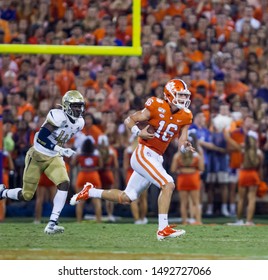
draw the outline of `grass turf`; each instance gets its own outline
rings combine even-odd
[[[157,223],[155,219],[150,219],[150,223],[146,225],[135,225],[127,219],[123,219],[119,222],[114,224],[110,223],[103,223],[99,224],[92,221],[86,221],[79,224],[72,219],[62,219],[61,223],[65,228],[65,234],[49,236],[43,233],[45,224],[34,225],[31,220],[23,219],[18,220],[8,219],[0,225],[0,259],[5,260],[16,259],[37,260],[66,259],[73,260],[78,259],[99,260],[104,259],[108,260],[125,259],[129,260],[142,259],[164,259],[168,260],[177,259],[183,259],[187,260],[194,259],[236,259],[240,260],[251,259],[259,260],[262,259],[268,260],[268,255],[267,246],[268,242],[267,227],[268,224],[267,219],[255,220],[263,225],[250,227],[228,226],[224,224],[227,221],[223,219],[210,219],[204,220],[205,224],[201,226],[177,226],[186,230],[186,235],[180,238],[161,241],[157,241],[156,236]]]

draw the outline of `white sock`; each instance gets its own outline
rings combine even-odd
[[[230,203],[230,209],[231,213],[236,213],[236,204],[232,203],[231,205]]]
[[[18,193],[23,189],[19,188],[14,188],[16,189],[8,189],[4,190],[2,195],[4,199],[5,198],[9,198],[14,200],[18,200]]]
[[[167,225],[168,227],[168,214],[159,214],[158,217],[158,230],[163,230]]]
[[[221,209],[221,211],[228,211],[227,208],[227,204],[223,203],[225,204],[222,204]]]
[[[53,207],[52,212],[50,218],[50,220],[55,221],[57,221],[62,210],[65,204],[68,192],[66,191],[57,190],[57,192],[53,200]]]
[[[92,187],[89,191],[89,196],[93,198],[102,198],[102,194],[104,190],[93,188]]]
[[[213,212],[213,204],[208,204],[207,207],[207,212]]]

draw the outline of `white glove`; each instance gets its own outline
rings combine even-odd
[[[54,148],[54,150],[58,152],[61,156],[65,156],[69,158],[70,157],[74,155],[75,154],[77,153],[73,150],[69,148],[63,148],[57,145]]]

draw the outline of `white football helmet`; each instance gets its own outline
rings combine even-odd
[[[73,119],[77,119],[82,116],[83,112],[84,112],[85,104],[84,99],[82,95],[79,91],[75,90],[71,90],[66,92],[62,99],[62,106],[64,111],[67,115]]]
[[[167,101],[173,104],[178,108],[180,109],[184,109],[189,107],[191,102],[190,99],[191,93],[188,89],[186,84],[183,80],[179,79],[173,79],[168,82],[167,83],[164,88],[164,96]]]

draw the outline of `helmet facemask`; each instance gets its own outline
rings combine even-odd
[[[70,117],[74,119],[77,119],[81,117],[84,111],[84,103],[70,103],[66,106],[66,109],[64,109],[65,113]],[[68,103],[67,101],[66,103]]]
[[[65,113],[70,117],[75,120],[81,117],[84,111],[85,105],[83,97],[80,92],[79,92],[75,90],[70,90],[72,91],[68,91],[63,97],[62,102],[62,106]]]
[[[177,92],[174,97],[172,101],[173,104],[179,109],[185,109],[189,107],[191,102],[190,99],[190,94],[189,90],[186,90],[182,92]],[[180,95],[183,95],[181,94],[186,95],[187,95],[187,96],[186,100],[185,98],[180,98]]]
[[[174,105],[179,109],[187,109],[190,105],[191,102],[190,99],[191,92],[188,90],[186,85],[183,80],[178,79],[174,79],[174,80],[169,81],[166,85],[164,89],[164,95],[168,102],[173,104]],[[183,97],[181,96],[184,95]]]

